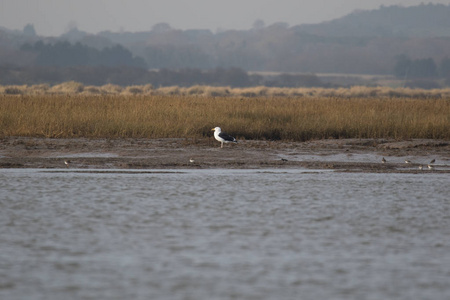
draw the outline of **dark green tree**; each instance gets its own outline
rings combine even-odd
[[[432,78],[437,77],[438,73],[437,65],[432,58],[428,58],[412,60],[407,56],[403,54],[396,57],[396,63],[394,67],[394,75],[399,78],[405,78],[403,79],[414,78]]]
[[[24,27],[23,31],[24,35],[29,36],[36,36],[36,32],[33,24],[28,24]]]
[[[446,78],[450,79],[450,58],[446,57],[441,61],[439,68],[439,72],[440,76]]]
[[[412,62],[412,61],[409,57],[404,54],[396,56],[396,63],[394,67],[394,75],[399,78],[404,78],[408,76],[411,70]]]
[[[427,58],[423,59],[420,59],[414,60],[412,65],[411,72],[411,77],[416,78],[432,78],[437,77],[438,73],[436,64],[432,58]]]

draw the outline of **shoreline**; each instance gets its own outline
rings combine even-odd
[[[27,168],[57,169],[62,168],[87,170],[92,169],[243,169],[281,169],[285,168],[326,169],[341,172],[390,173],[450,173],[450,141],[417,139],[402,141],[387,139],[338,139],[316,140],[304,142],[248,140],[242,140],[235,144],[225,144],[222,150],[220,144],[212,138],[196,139],[173,138],[157,139],[132,138],[120,139],[104,139],[70,138],[66,139],[19,137],[6,137],[0,139],[0,169]],[[437,160],[430,171],[427,166],[433,158]],[[64,164],[65,160],[70,161],[69,168]],[[406,164],[403,160],[410,160],[411,164]],[[387,162],[381,163],[383,156]],[[423,165],[423,170],[419,170],[419,165]]]

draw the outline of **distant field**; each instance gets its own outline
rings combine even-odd
[[[78,93],[54,95],[47,94],[29,95],[0,95],[0,137],[11,136],[23,136],[63,138],[75,137],[118,138],[136,137],[149,138],[199,138],[211,136],[211,127],[219,126],[240,139],[258,139],[303,141],[312,139],[335,138],[386,138],[407,139],[411,138],[450,139],[450,97],[418,97],[414,98],[379,96],[349,97],[325,96],[264,96],[244,97],[240,95],[224,97],[189,95],[164,95],[130,94],[88,94]]]
[[[213,97],[343,97],[347,98],[382,97],[431,98],[450,98],[450,88],[442,89],[427,89],[395,88],[380,86],[374,87],[358,86],[354,86],[350,88],[291,88],[269,87],[262,86],[243,88],[220,87],[210,86],[202,86],[198,85],[189,87],[183,87],[175,86],[155,88],[151,85],[138,85],[123,87],[117,85],[109,84],[101,86],[86,86],[80,83],[71,81],[51,86],[47,84],[33,85],[20,85],[0,86],[0,95],[107,95],[169,95],[190,96]]]

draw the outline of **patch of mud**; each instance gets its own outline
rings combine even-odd
[[[276,169],[301,168],[347,172],[416,173],[450,173],[450,142],[438,140],[418,140],[398,141],[383,139],[362,139],[322,140],[303,142],[242,140],[235,144],[225,144],[223,150],[213,138],[195,139],[88,139],[84,138],[60,139],[9,137],[0,140],[0,168],[95,169],[182,169],[193,168]],[[433,169],[427,167],[434,158]],[[411,163],[406,165],[405,161],[410,159]],[[68,168],[63,161],[69,161]],[[380,162],[384,156],[386,163]],[[422,171],[418,168],[422,165]]]

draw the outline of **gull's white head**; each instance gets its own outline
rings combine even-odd
[[[221,128],[220,127],[216,127],[211,130],[214,131],[215,131],[219,133],[221,132]]]

